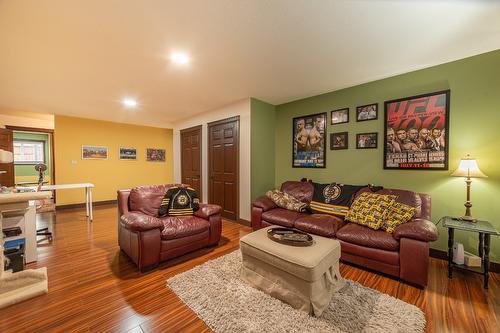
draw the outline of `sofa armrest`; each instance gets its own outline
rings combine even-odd
[[[124,214],[129,212],[129,206],[128,199],[129,201],[130,190],[118,190],[117,193],[117,197],[118,207],[119,217]]]
[[[137,212],[129,212],[121,216],[121,221],[123,226],[127,229],[134,231],[146,231],[154,229],[158,229],[162,230],[164,227],[162,220],[156,217]]]
[[[221,207],[217,205],[211,204],[206,204],[200,203],[199,205],[199,209],[193,213],[195,216],[201,218],[208,220],[209,220],[210,216],[220,214],[221,210]]]
[[[426,242],[436,241],[438,237],[438,231],[436,226],[431,222],[427,220],[423,219],[415,219],[397,227],[394,231],[393,235],[396,240],[403,238],[409,238]]]
[[[267,211],[278,207],[273,201],[266,197],[259,197],[253,202],[253,206],[256,207],[261,208],[263,212],[266,212]]]

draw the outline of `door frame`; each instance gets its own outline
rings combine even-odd
[[[181,183],[183,178],[182,172],[183,174],[183,159],[182,138],[182,134],[188,132],[196,130],[200,130],[200,138],[199,136],[200,144],[199,154],[200,168],[200,193],[198,193],[199,198],[200,202],[203,202],[203,162],[202,158],[203,142],[203,126],[201,125],[197,125],[195,126],[183,129],[180,130],[180,154],[181,162],[180,160],[181,166]]]
[[[211,134],[211,127],[231,122],[236,122],[237,133],[236,134],[236,146],[237,150],[236,159],[236,223],[240,220],[240,203],[239,199],[240,195],[239,193],[240,185],[240,125],[240,115],[207,123],[208,149],[207,148],[208,157],[207,155],[208,165],[208,179],[209,177],[208,186],[208,202],[211,203],[211,185],[210,178],[211,172],[212,142],[210,132]]]
[[[54,151],[55,143],[54,145],[55,137],[55,133],[54,129],[39,128],[29,127],[16,126],[6,125],[5,128],[13,131],[36,132],[44,133],[48,133],[50,138],[50,153],[49,155],[51,167],[51,180],[52,184],[56,184],[55,171],[56,167],[55,162],[55,149]],[[56,203],[56,194],[53,190],[53,195],[54,203]]]

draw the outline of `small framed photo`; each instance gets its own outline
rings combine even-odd
[[[333,125],[337,124],[348,123],[349,121],[349,108],[342,108],[344,109],[340,109],[332,111],[331,112],[331,124]]]
[[[104,160],[108,159],[108,147],[104,146],[103,146],[81,145],[81,158],[83,159],[96,160]]]
[[[120,147],[119,150],[119,159],[122,160],[137,160],[137,149],[132,147]]]
[[[375,149],[377,148],[378,140],[378,135],[377,131],[372,133],[360,133],[356,135],[356,148],[359,149]]]
[[[340,132],[338,133],[331,133],[330,136],[330,150],[341,150],[348,149],[348,132]]]
[[[146,154],[147,158],[147,161],[158,162],[163,162],[165,161],[166,151],[165,149],[161,149],[147,148]]]
[[[356,109],[356,119],[358,122],[363,121],[374,120],[378,119],[378,105],[376,102],[375,104],[371,104],[362,106],[358,106]]]

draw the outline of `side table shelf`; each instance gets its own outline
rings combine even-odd
[[[470,222],[447,216],[442,218],[443,224],[444,227],[448,228],[448,277],[452,278],[454,268],[484,275],[483,276],[484,284],[484,288],[488,290],[489,270],[489,262],[490,240],[490,235],[500,235],[498,232],[489,222],[485,221]],[[481,267],[471,267],[454,263],[453,258],[454,232],[455,230],[459,230],[478,233],[478,254],[482,261]]]

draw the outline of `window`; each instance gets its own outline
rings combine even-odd
[[[32,141],[18,140],[14,140],[14,164],[32,164],[45,163],[45,159],[44,148],[45,143],[42,141]]]

